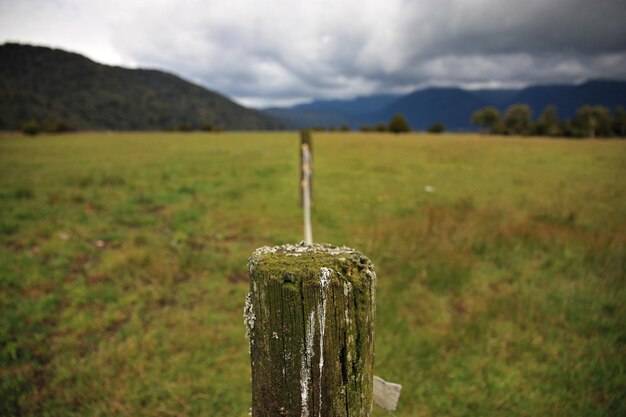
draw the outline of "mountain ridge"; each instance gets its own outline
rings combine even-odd
[[[265,114],[239,105],[221,94],[185,80],[171,73],[153,69],[132,69],[101,64],[79,54],[46,47],[7,43],[0,46],[0,130],[15,130],[24,122],[33,119],[41,123],[61,121],[76,129],[109,130],[162,130],[184,124],[197,128],[207,125],[230,130],[268,130],[284,128],[284,124]]]
[[[547,105],[555,105],[560,118],[569,119],[573,117],[577,109],[584,105],[602,105],[612,111],[619,106],[626,107],[626,81],[597,79],[589,80],[579,84],[556,84],[534,85],[518,89],[487,89],[471,90],[458,87],[426,87],[396,98],[377,110],[364,114],[357,111],[350,111],[350,106],[353,100],[345,100],[341,106],[342,112],[337,113],[322,104],[329,100],[311,102],[304,105],[269,109],[268,113],[284,120],[294,127],[331,126],[335,127],[343,123],[354,128],[388,121],[396,113],[403,114],[413,129],[422,130],[437,122],[441,122],[450,130],[476,130],[470,120],[473,112],[487,106],[493,106],[503,114],[510,105],[521,103],[528,104],[533,111],[533,117],[537,118]],[[315,109],[315,124],[307,123],[312,110]],[[335,108],[340,104],[332,103]],[[324,116],[330,116],[325,121]]]

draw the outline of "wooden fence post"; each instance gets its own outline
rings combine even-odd
[[[247,297],[244,315],[250,346],[252,370],[252,417],[287,416],[314,417],[370,417],[373,401],[373,367],[374,349],[373,336],[376,276],[371,261],[353,249],[322,244],[305,245],[301,244],[259,248],[249,258],[250,291]]]
[[[305,196],[304,183],[308,180],[308,187],[310,202],[312,206],[313,200],[313,178],[312,174],[313,168],[313,147],[311,130],[307,129],[303,129],[300,133],[300,202],[303,207],[305,203]],[[308,161],[305,161],[305,154],[303,151],[304,146],[308,148]],[[305,171],[305,165],[308,170],[308,179]]]

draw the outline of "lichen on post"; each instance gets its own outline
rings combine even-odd
[[[301,244],[259,248],[249,258],[250,289],[244,313],[249,340],[252,369],[252,417],[282,416],[321,417],[366,417],[370,415],[372,407],[374,344],[373,335],[376,276],[371,262],[359,252],[353,249],[322,244],[306,245]]]

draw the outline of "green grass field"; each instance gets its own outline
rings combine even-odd
[[[397,416],[626,416],[626,141],[576,141],[470,136],[347,134],[315,134],[314,240],[355,247],[370,257],[378,269],[375,374],[404,385]],[[224,133],[220,134],[102,133],[33,137],[0,135],[0,415],[49,416],[247,416],[250,403],[250,365],[241,312],[248,284],[246,261],[256,247],[300,241],[303,232],[298,201],[298,135],[294,133]],[[376,408],[375,416],[393,415]]]

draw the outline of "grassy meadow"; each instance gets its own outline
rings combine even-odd
[[[626,141],[576,141],[458,135],[322,133],[314,135],[314,240],[355,247],[370,257],[378,270],[375,374],[404,386],[396,413],[375,409],[374,416],[626,416]],[[246,260],[256,247],[301,241],[302,216],[298,201],[298,133],[95,133],[30,137],[0,134],[0,415],[41,416],[247,416],[250,404],[250,365],[241,312],[248,284]]]

